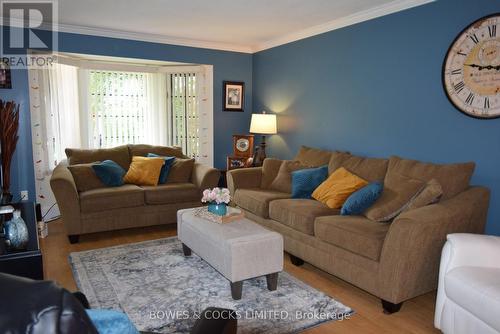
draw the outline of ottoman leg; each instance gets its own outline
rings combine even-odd
[[[185,256],[190,256],[192,253],[191,249],[183,243],[182,244],[183,252]]]
[[[243,281],[239,281],[237,282],[232,282],[230,283],[231,287],[231,291],[232,297],[234,300],[240,300],[242,296],[242,293]]]
[[[278,279],[278,273],[273,273],[271,274],[267,274],[266,276],[267,286],[268,290],[273,291],[277,289]]]

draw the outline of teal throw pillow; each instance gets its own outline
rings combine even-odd
[[[161,169],[160,175],[159,178],[159,184],[165,184],[167,180],[170,169],[172,165],[175,160],[175,157],[166,156],[160,156],[156,154],[152,153],[148,153],[146,157],[159,157],[164,158],[165,162]]]
[[[307,199],[311,198],[312,193],[321,183],[325,181],[328,176],[328,166],[325,165],[321,167],[304,169],[298,170],[291,173],[292,177],[292,198],[300,198]]]
[[[95,172],[97,176],[101,181],[103,183],[108,186],[120,186],[124,184],[123,178],[126,172],[122,167],[115,162],[111,160],[105,160],[98,163],[93,164],[92,167]]]
[[[87,314],[96,328],[99,334],[139,334],[137,329],[125,313],[113,310],[99,309],[85,309]]]
[[[361,214],[374,204],[381,195],[383,190],[383,184],[380,182],[373,182],[351,194],[347,199],[343,205],[341,209],[341,215],[359,215]]]

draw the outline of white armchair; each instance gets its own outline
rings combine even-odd
[[[478,333],[487,334],[500,333],[500,237],[471,234],[449,234],[442,251],[434,325],[445,334]]]

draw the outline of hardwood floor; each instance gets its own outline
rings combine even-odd
[[[299,279],[331,296],[337,300],[353,308],[356,313],[348,320],[330,322],[303,332],[308,334],[331,333],[440,333],[433,326],[435,292],[418,297],[404,303],[400,312],[390,315],[383,314],[379,299],[353,286],[306,263],[300,267],[296,267],[291,263],[290,258],[286,255],[285,264],[285,270]],[[82,236],[78,244],[70,244],[67,239],[62,221],[58,220],[49,224],[49,237],[40,240],[43,257],[45,279],[54,280],[64,287],[72,291],[77,289],[68,260],[68,256],[70,252],[87,250],[162,238],[176,235],[175,226],[161,226],[115,231]]]

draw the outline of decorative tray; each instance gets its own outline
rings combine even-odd
[[[216,223],[220,224],[224,224],[232,222],[239,219],[244,218],[244,213],[239,209],[231,207],[227,207],[227,214],[224,216],[220,216],[212,213],[208,211],[208,207],[204,207],[194,208],[194,216]]]

